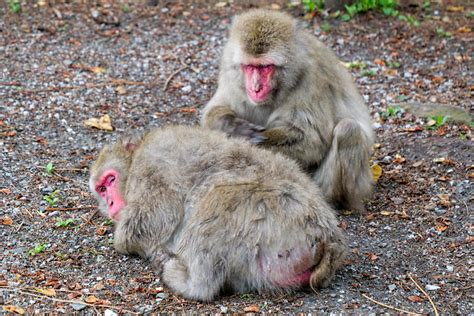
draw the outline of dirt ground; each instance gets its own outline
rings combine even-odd
[[[317,292],[305,290],[281,296],[251,293],[223,297],[209,304],[189,301],[171,293],[144,260],[117,254],[111,246],[112,228],[109,222],[99,216],[87,187],[87,168],[102,146],[126,131],[174,123],[196,124],[202,107],[215,91],[219,58],[232,15],[246,8],[236,5],[111,5],[22,5],[22,13],[12,13],[4,0],[0,13],[0,239],[0,303],[5,311],[36,313],[50,311],[69,313],[75,311],[104,314],[189,311],[210,313],[277,312],[285,313],[316,312],[372,313],[405,311],[428,314],[473,314],[473,229],[472,222],[474,165],[472,135],[473,89],[473,10],[454,3],[440,7],[406,7],[402,11],[420,21],[420,26],[378,13],[358,15],[348,22],[316,15],[312,20],[305,18],[301,7],[281,8],[298,17],[308,30],[334,50],[343,62],[352,62],[352,73],[370,108],[378,138],[372,161],[383,168],[366,216],[340,215],[340,221],[350,240],[351,255],[331,286]],[[471,121],[440,124],[395,107],[400,102],[451,105],[471,115]],[[110,115],[113,132],[84,126],[84,120]]]

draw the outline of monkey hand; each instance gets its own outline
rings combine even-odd
[[[249,140],[252,144],[259,144],[265,141],[266,137],[262,133],[266,130],[264,128],[258,125],[249,122],[243,119],[235,118],[234,123],[234,127],[229,134],[232,136],[242,137]]]
[[[161,274],[163,269],[164,264],[169,260],[170,260],[172,256],[167,252],[162,249],[160,250],[155,251],[154,255],[151,259],[151,263],[153,268],[157,271],[158,274]]]

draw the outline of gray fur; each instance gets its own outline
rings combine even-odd
[[[206,301],[214,299],[223,289],[244,292],[251,290],[264,291],[280,291],[295,287],[281,284],[281,280],[297,271],[297,265],[306,265],[312,271],[310,284],[313,288],[327,286],[342,263],[346,248],[346,242],[333,211],[323,199],[319,189],[300,169],[294,161],[282,155],[254,146],[243,140],[227,138],[225,134],[196,127],[175,126],[154,130],[146,134],[131,147],[124,140],[105,148],[91,170],[91,188],[107,169],[114,168],[120,172],[120,179],[126,182],[123,191],[126,205],[121,211],[114,235],[114,247],[122,253],[134,253],[150,259],[155,265],[162,266],[163,280],[171,289],[188,298]]]
[[[206,127],[223,131],[230,135],[242,137],[295,159],[303,168],[312,174],[315,180],[321,187],[325,197],[337,208],[346,208],[364,212],[363,200],[370,196],[373,184],[369,163],[374,137],[368,109],[354,84],[350,74],[331,51],[313,36],[298,27],[295,19],[293,24],[288,22],[289,16],[283,13],[261,10],[253,10],[236,17],[230,32],[230,39],[225,47],[220,67],[218,90],[204,109],[201,124]],[[269,28],[278,29],[292,27],[282,35],[286,38],[288,33],[294,34],[291,40],[285,40],[285,47],[277,44],[270,48],[268,43],[280,43],[275,37],[277,33],[273,31],[271,39],[264,41],[267,48],[264,54],[252,57],[265,59],[272,58],[276,61],[276,70],[273,83],[273,93],[266,103],[255,105],[248,99],[244,86],[245,78],[239,65],[249,59],[247,45],[255,45],[241,42],[250,37],[237,34],[243,29],[250,33],[252,42],[259,42],[258,34],[259,30]],[[247,30],[251,25],[259,25],[253,32]],[[261,31],[259,36],[264,37],[271,32]],[[280,18],[282,25],[275,26]],[[266,27],[262,27],[266,23],[270,24]]]

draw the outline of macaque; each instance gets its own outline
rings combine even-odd
[[[90,170],[90,189],[99,201],[101,212],[115,221],[114,246],[117,251],[127,254],[137,254],[148,259],[161,270],[163,280],[172,290],[190,299],[210,301],[223,292],[269,291],[273,292],[286,291],[309,285],[313,288],[328,286],[337,268],[342,265],[346,250],[346,242],[333,211],[323,198],[317,185],[301,171],[297,163],[287,157],[252,145],[245,140],[227,137],[224,133],[202,129],[198,127],[174,126],[151,131],[140,137],[126,137],[104,148]]]
[[[217,91],[203,110],[201,125],[211,129],[223,131],[229,135],[247,139],[256,144],[284,154],[296,160],[305,171],[309,172],[320,187],[325,197],[335,208],[352,210],[362,213],[366,212],[363,201],[371,195],[373,182],[369,162],[374,135],[368,110],[349,73],[332,52],[313,36],[298,27],[296,20],[284,13],[257,9],[235,17],[230,32],[230,37],[222,56]]]

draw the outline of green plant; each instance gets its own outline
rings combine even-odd
[[[470,11],[467,15],[468,18],[474,18],[474,11]]]
[[[130,8],[128,4],[123,4],[122,9],[122,10],[124,13],[128,13],[130,12]]]
[[[19,0],[8,0],[8,5],[11,12],[16,13],[20,13],[21,11],[21,1]]]
[[[416,27],[420,26],[420,23],[417,19],[410,15],[399,15],[399,20],[404,21],[405,21],[411,25],[416,26]]]
[[[245,300],[249,300],[253,299],[253,295],[250,293],[243,293],[245,294],[241,294],[240,297],[240,298]]]
[[[441,28],[437,28],[436,31],[437,35],[441,37],[451,37],[453,33],[445,31],[444,28],[440,27]]]
[[[102,224],[102,226],[111,226],[113,225],[113,221],[110,219],[105,220]]]
[[[57,202],[58,202],[60,197],[59,195],[59,191],[57,190],[56,190],[51,193],[51,194],[43,196],[43,200],[44,200],[51,206],[56,206]]]
[[[446,123],[449,118],[449,116],[438,115],[436,116],[431,116],[430,119],[427,124],[429,129],[437,129],[441,127]]]
[[[51,162],[47,164],[46,169],[47,174],[52,175],[53,175],[55,171],[55,167],[54,166]]]
[[[316,10],[320,10],[324,9],[325,0],[303,0],[302,2],[305,12],[309,13],[313,13]]]
[[[388,107],[386,112],[385,115],[387,117],[396,117],[400,112],[400,114],[403,113],[403,108],[397,105],[398,106],[392,107]]]
[[[361,71],[361,75],[368,77],[372,77],[376,76],[377,72],[376,70],[370,69],[364,69]]]
[[[357,61],[353,61],[355,62],[351,62],[346,66],[351,69],[363,69],[367,68],[367,64],[365,62]]]
[[[35,256],[37,254],[44,252],[44,251],[46,248],[46,244],[38,244],[33,248],[28,251],[28,254],[31,256]]]
[[[357,14],[366,12],[372,10],[378,10],[382,11],[385,15],[392,16],[396,16],[400,13],[396,8],[398,4],[396,0],[359,0],[349,5],[345,5],[345,9],[347,13],[342,16],[343,21],[348,21]]]
[[[423,3],[423,5],[422,6],[425,11],[431,11],[431,4],[430,0],[424,0]]]
[[[331,31],[332,27],[331,26],[328,22],[325,22],[321,24],[321,29],[325,32],[327,33]]]
[[[67,227],[74,223],[76,220],[72,218],[66,219],[68,220],[64,220],[61,218],[57,218],[56,221],[56,227]]]
[[[387,61],[387,66],[390,68],[398,68],[402,65],[400,63],[395,61],[396,62],[391,61]]]

